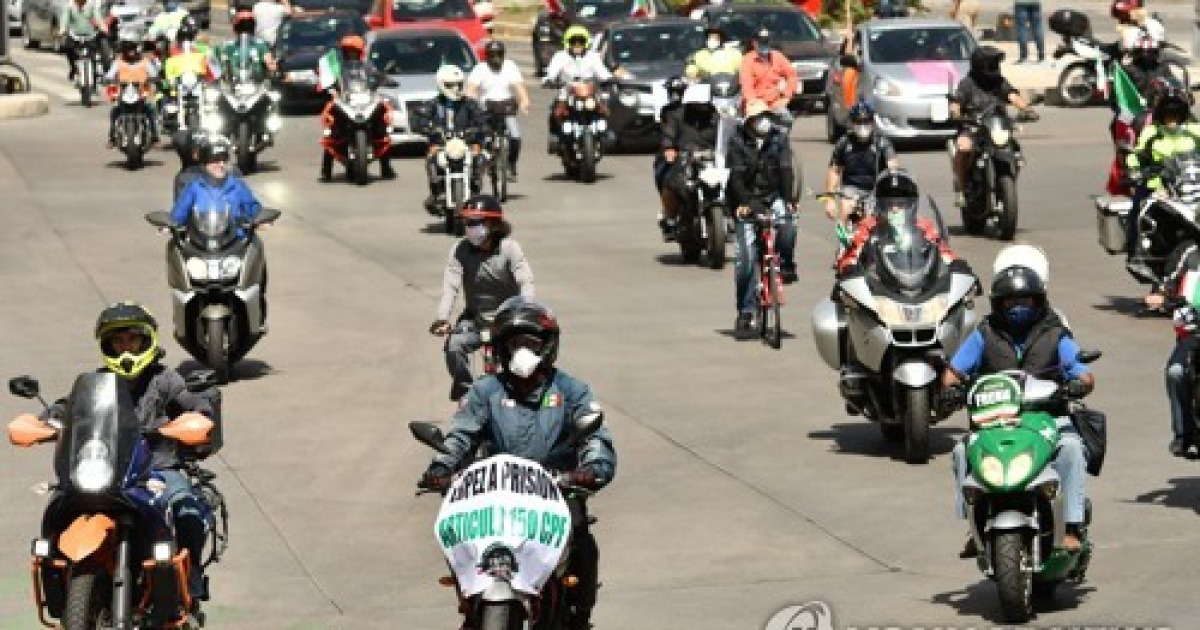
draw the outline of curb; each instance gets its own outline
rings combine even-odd
[[[0,95],[0,120],[5,120],[37,117],[49,112],[49,99],[46,94],[36,93]]]

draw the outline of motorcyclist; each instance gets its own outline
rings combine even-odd
[[[1095,379],[1086,365],[1078,360],[1079,348],[1069,330],[1049,303],[1043,278],[1031,267],[1014,265],[1002,269],[995,275],[991,288],[991,312],[959,348],[943,375],[943,410],[951,410],[962,403],[962,384],[968,384],[974,377],[1010,370],[1020,370],[1039,378],[1056,380],[1073,397],[1083,397],[1094,389]],[[1070,419],[1063,417],[1058,420],[1060,438],[1052,465],[1060,476],[1066,505],[1064,519],[1068,526],[1062,545],[1073,552],[1080,549],[1079,527],[1084,523],[1086,450]],[[959,516],[965,519],[967,514],[962,499],[962,485],[968,473],[965,439],[953,450],[953,471],[956,482],[955,498]],[[960,556],[965,558],[977,556],[979,550],[970,537]]]
[[[159,143],[157,120],[153,105],[155,96],[154,83],[156,76],[155,67],[142,57],[138,42],[123,39],[120,44],[120,57],[114,62],[105,76],[107,82],[119,85],[132,84],[137,86],[143,97],[142,108],[147,118],[151,137],[151,144],[155,145]],[[110,123],[108,135],[108,146],[112,149],[115,145],[115,127],[118,116],[124,108],[124,104],[118,101],[110,113]]]
[[[104,365],[100,370],[115,373],[131,394],[139,423],[144,430],[156,429],[184,413],[197,413],[219,422],[219,392],[211,389],[200,392],[191,392],[177,371],[162,364],[160,359],[166,354],[159,343],[157,322],[149,311],[137,303],[127,301],[114,304],[101,311],[95,325],[94,336],[101,352]],[[206,539],[213,526],[211,506],[205,505],[202,495],[180,468],[186,453],[175,440],[153,433],[146,433],[150,449],[152,475],[145,485],[155,496],[155,502],[170,511],[177,547],[188,550],[190,565],[187,588],[195,604],[191,614],[196,615],[199,609],[198,600],[208,601],[209,591],[202,561]],[[62,422],[70,412],[62,402],[52,405],[44,414],[43,420]]]
[[[771,214],[778,226],[775,248],[781,259],[782,281],[789,283],[797,281],[794,253],[796,232],[795,221],[799,195],[792,163],[792,156],[786,133],[776,125],[766,103],[759,99],[747,104],[745,123],[735,136],[729,150],[728,161],[729,168],[728,193],[731,204],[736,208],[735,237],[736,250],[735,267],[735,288],[738,314],[734,330],[741,336],[750,330],[757,304],[755,294],[754,271],[758,263],[757,227],[751,214],[752,206]]]
[[[430,327],[431,334],[448,337],[445,349],[446,365],[452,379],[450,399],[456,401],[462,398],[475,378],[470,371],[468,355],[482,347],[480,326],[484,326],[494,318],[495,312],[504,301],[516,295],[532,299],[535,293],[533,271],[520,246],[511,236],[512,226],[504,219],[502,206],[495,198],[487,195],[477,195],[466,202],[460,211],[466,225],[466,236],[451,247],[444,275],[442,295],[434,321]],[[464,307],[454,327],[450,322],[451,313],[459,293],[463,293]]]
[[[234,38],[215,49],[215,56],[222,69],[222,74],[226,76],[235,76],[235,71],[245,63],[258,77],[265,78],[275,72],[276,61],[268,44],[254,35],[256,28],[254,14],[248,11],[242,11],[235,14],[232,25]],[[244,37],[246,46],[242,45]]]
[[[492,39],[485,45],[484,50],[486,63],[476,65],[469,74],[466,83],[466,96],[479,102],[486,112],[490,102],[514,102],[521,114],[527,114],[530,106],[530,99],[520,69],[514,61],[505,58],[505,46],[501,41]],[[521,149],[522,141],[517,116],[513,114],[504,117],[509,141],[508,147],[509,175],[511,180],[515,181],[517,177],[517,165]]]
[[[1167,267],[1169,271],[1163,283],[1166,295],[1156,306],[1172,311],[1176,338],[1176,344],[1168,359],[1165,371],[1166,390],[1169,402],[1173,438],[1169,445],[1169,452],[1176,457],[1194,457],[1193,448],[1197,446],[1194,410],[1194,370],[1192,356],[1197,344],[1197,332],[1200,328],[1200,294],[1196,291],[1200,283],[1200,248],[1192,243],[1168,261]]]
[[[164,65],[164,79],[168,85],[173,85],[176,80],[184,74],[189,72],[195,74],[201,81],[210,81],[219,77],[220,71],[210,61],[209,54],[198,47],[195,42],[197,31],[193,21],[189,18],[184,20],[176,31],[176,47],[173,54],[166,61]]]
[[[548,121],[548,152],[555,153],[555,143],[560,127],[557,123],[565,114],[565,109],[560,105],[566,101],[568,83],[591,80],[606,81],[612,78],[612,74],[607,67],[598,53],[590,50],[591,36],[587,28],[581,25],[574,25],[566,30],[563,37],[564,49],[555,53],[546,69],[542,82],[544,86],[562,84],[563,88],[551,105]]]
[[[716,74],[738,74],[742,64],[742,54],[736,47],[729,45],[727,36],[723,28],[717,24],[711,24],[705,28],[705,47],[695,52],[689,57],[685,70],[685,75],[691,80],[704,80]]]
[[[484,376],[472,385],[455,416],[445,443],[449,453],[437,455],[421,478],[420,487],[447,489],[452,473],[464,467],[484,440],[490,440],[499,452],[532,460],[552,470],[567,472],[571,485],[598,491],[610,483],[615,474],[617,461],[611,432],[604,425],[577,447],[568,443],[575,420],[601,411],[588,385],[555,367],[560,343],[560,327],[554,314],[544,305],[516,296],[502,304],[491,327],[493,344],[504,369],[500,374]],[[574,588],[566,589],[567,616],[566,627],[570,630],[588,629],[597,595],[599,550],[588,526],[586,499],[571,498],[580,505],[574,520],[568,570],[580,580]]]
[[[928,244],[937,247],[944,263],[966,267],[966,262],[959,261],[933,222],[926,218],[915,216],[921,200],[918,185],[907,171],[897,168],[888,168],[877,177],[871,190],[867,193],[872,201],[873,212],[860,220],[850,241],[836,263],[838,278],[851,274],[862,273],[864,268],[874,263],[862,257],[867,250],[866,246],[876,234],[881,220],[890,224],[912,220]]]
[[[998,104],[1012,105],[1025,112],[1031,120],[1037,120],[1038,116],[1023,97],[1001,74],[1000,66],[1005,56],[1004,52],[993,46],[982,46],[972,52],[969,72],[959,83],[950,105],[951,114],[960,119],[960,126],[955,142],[954,166],[956,202],[960,207],[965,204],[963,191],[968,172],[974,158],[974,138],[975,126],[972,116]]]
[[[824,204],[826,216],[842,224],[847,224],[858,200],[868,196],[882,170],[898,168],[898,159],[891,141],[875,130],[875,110],[867,101],[860,100],[849,109],[848,116],[851,128],[836,144],[832,152],[826,179],[826,191],[839,191],[845,196],[839,199],[832,197],[826,199]]]
[[[436,78],[439,94],[424,107],[422,127],[428,138],[428,149],[426,165],[430,194],[425,203],[426,210],[435,215],[440,213],[444,200],[444,170],[438,163],[437,156],[447,141],[447,133],[452,130],[463,133],[476,166],[472,171],[471,190],[479,190],[482,172],[482,146],[485,138],[486,120],[485,115],[476,102],[466,98],[464,93],[465,75],[460,67],[447,63],[438,69]]]
[[[661,198],[665,178],[671,166],[665,156],[665,151],[662,147],[662,143],[677,123],[672,120],[681,115],[683,107],[683,96],[689,84],[681,77],[674,76],[667,79],[663,84],[666,95],[666,101],[658,112],[658,119],[660,138],[660,150],[655,153],[653,164],[653,174],[656,190]],[[674,227],[666,221],[666,210],[661,205],[658,217],[658,224],[663,236],[664,241],[669,242],[674,239]]]
[[[341,56],[341,73],[337,80],[363,79],[373,91],[386,79],[386,75],[365,59],[365,43],[362,37],[355,35],[346,35],[339,40],[338,45]],[[338,119],[335,113],[336,101],[339,96],[338,84],[328,88],[329,100],[322,111],[322,121],[326,134],[339,138],[345,135],[336,123]],[[382,112],[373,122],[375,127],[372,131],[372,137],[381,137],[387,134],[391,116],[391,107],[385,99],[382,103]],[[321,181],[329,181],[332,177],[334,158],[329,151],[322,149],[320,177]],[[380,165],[381,175],[384,179],[394,179],[396,174],[391,164],[391,149],[377,156]]]
[[[186,186],[172,208],[171,221],[178,226],[188,224],[194,212],[205,212],[211,209],[229,207],[235,224],[251,223],[261,210],[262,206],[241,177],[230,175],[229,168],[232,147],[227,139],[217,136],[201,146],[200,156],[205,172]],[[245,231],[239,228],[238,233],[242,238],[246,235]]]
[[[1175,82],[1175,78],[1167,65],[1161,62],[1160,46],[1150,35],[1140,34],[1129,51],[1129,61],[1122,66],[1142,97],[1148,102],[1153,102],[1152,94],[1156,80]]]
[[[689,195],[687,163],[679,159],[681,153],[704,150],[713,151],[717,146],[720,117],[712,102],[710,85],[703,83],[688,86],[682,98],[682,106],[679,113],[664,121],[664,131],[661,141],[662,156],[667,167],[660,193],[663,210],[662,229],[667,240],[673,240],[678,216]]]
[[[789,59],[781,52],[772,46],[770,32],[764,27],[758,31],[753,41],[753,50],[745,54],[742,61],[740,71],[741,92],[744,104],[757,99],[765,102],[769,110],[773,112],[779,123],[789,128],[794,120],[789,109],[790,103],[797,91],[798,81],[796,72]]]
[[[74,82],[77,78],[76,64],[78,60],[77,45],[73,38],[79,38],[98,42],[99,35],[109,33],[104,19],[101,0],[72,0],[63,6],[58,17],[59,35],[63,38],[64,49],[69,67],[69,80]]]

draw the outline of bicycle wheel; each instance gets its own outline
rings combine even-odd
[[[759,275],[758,298],[758,313],[756,319],[757,331],[760,339],[765,339],[767,332],[767,320],[770,310],[770,291],[766,282],[766,276],[760,271]],[[760,260],[760,269],[762,269],[762,264]]]
[[[772,313],[771,330],[768,331],[769,335],[768,342],[771,347],[777,350],[781,348],[782,339],[781,320],[781,309],[782,297],[780,293],[782,285],[779,268],[777,264],[773,264],[768,275],[772,298],[770,307]]]

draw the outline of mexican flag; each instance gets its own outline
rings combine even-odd
[[[318,89],[324,90],[335,84],[339,80],[341,72],[340,55],[336,49],[331,49],[325,55],[320,58],[318,65]]]
[[[1145,103],[1133,82],[1119,64],[1113,64],[1113,98],[1118,110],[1118,118],[1124,122],[1130,123],[1140,115],[1145,110]]]
[[[633,0],[631,7],[630,15],[633,17],[656,17],[656,11],[653,0]]]

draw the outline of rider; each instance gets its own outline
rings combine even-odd
[[[689,173],[685,171],[686,164],[678,160],[679,154],[701,150],[714,151],[717,143],[720,118],[712,102],[710,85],[699,83],[687,87],[682,99],[681,112],[664,120],[664,130],[661,141],[662,155],[666,166],[660,194],[664,215],[660,224],[666,240],[673,240],[677,218],[686,198],[691,194],[688,189]]]
[[[555,367],[560,341],[560,327],[554,314],[547,307],[519,296],[508,299],[497,312],[492,328],[492,342],[504,369],[500,374],[485,376],[472,385],[454,418],[445,443],[449,453],[437,455],[422,477],[419,486],[434,489],[448,488],[451,474],[468,464],[482,442],[489,439],[500,452],[535,461],[552,470],[565,471],[571,485],[599,491],[614,479],[617,461],[611,432],[603,425],[579,446],[570,444],[571,427],[577,419],[602,411],[588,385]],[[573,522],[571,553],[567,569],[580,580],[574,588],[566,589],[568,630],[588,629],[597,591],[599,551],[588,524],[586,500],[578,499],[580,508]]]
[[[965,204],[963,191],[969,168],[973,160],[975,150],[973,136],[976,127],[970,116],[980,113],[993,106],[1010,104],[1024,111],[1033,121],[1038,118],[1028,103],[1002,75],[1000,67],[1005,55],[1003,51],[993,46],[981,46],[971,54],[969,73],[960,82],[950,105],[951,113],[961,121],[955,144],[954,165],[956,203],[960,206]]]
[[[477,100],[486,111],[489,103],[515,102],[521,114],[529,113],[530,101],[520,69],[514,61],[505,58],[506,49],[503,43],[494,39],[485,44],[484,50],[486,63],[476,65],[468,76],[466,84],[466,94],[469,98]],[[522,141],[516,114],[504,116],[509,140],[509,151],[508,158],[510,166],[509,174],[511,181],[516,181],[517,167]]]
[[[1176,337],[1176,345],[1168,360],[1165,372],[1167,393],[1171,415],[1173,438],[1168,448],[1171,454],[1178,457],[1188,457],[1190,449],[1196,445],[1196,423],[1194,415],[1194,400],[1193,381],[1195,368],[1192,364],[1192,355],[1196,347],[1196,336],[1200,323],[1200,314],[1196,311],[1200,303],[1200,293],[1196,291],[1200,277],[1200,251],[1193,243],[1168,262],[1169,272],[1163,284],[1171,293],[1164,306],[1172,306]]]
[[[478,189],[478,180],[483,170],[477,166],[482,159],[482,147],[486,125],[485,115],[476,102],[464,97],[465,74],[460,67],[447,63],[438,69],[436,79],[439,95],[425,106],[424,130],[428,137],[428,153],[426,168],[430,191],[430,195],[425,202],[426,210],[432,214],[439,214],[442,210],[444,188],[443,169],[438,163],[437,157],[446,141],[446,133],[452,129],[463,133],[477,167],[473,169],[472,176],[477,180],[470,183],[473,191]]]
[[[187,72],[194,73],[200,81],[210,80],[218,76],[219,72],[209,63],[209,55],[198,48],[195,42],[197,30],[192,19],[185,19],[176,31],[176,50],[164,63],[164,78],[168,85],[173,85],[174,81]]]
[[[202,392],[191,392],[179,372],[160,363],[165,352],[159,344],[157,322],[149,311],[137,303],[127,301],[114,304],[102,310],[97,320],[94,333],[104,364],[102,370],[114,373],[128,387],[142,428],[148,430],[156,429],[182,413],[199,413],[219,423],[219,393],[212,389]],[[151,453],[152,476],[145,485],[155,494],[156,503],[165,504],[172,515],[177,546],[189,551],[188,592],[196,603],[191,613],[198,613],[198,600],[209,600],[208,581],[204,574],[202,555],[208,534],[213,526],[210,506],[204,505],[201,493],[179,469],[184,457],[183,449],[174,440],[155,434],[147,434]],[[62,402],[52,405],[45,413],[45,419],[63,420],[68,411]]]
[[[143,97],[142,108],[147,118],[151,136],[151,143],[157,146],[159,139],[156,118],[153,106],[154,93],[153,84],[156,73],[154,67],[141,54],[138,42],[130,40],[122,40],[120,44],[121,56],[113,64],[105,76],[105,81],[119,85],[132,84],[137,86]],[[115,147],[115,127],[118,116],[125,105],[118,101],[110,113],[110,121],[108,147]]]
[[[275,71],[276,64],[272,51],[266,42],[255,36],[255,18],[253,12],[241,11],[234,16],[232,26],[235,37],[214,50],[216,59],[222,68],[222,75],[234,77],[234,71],[244,63],[252,69],[258,77],[266,78]],[[246,46],[242,46],[243,37],[245,38]],[[245,54],[246,60],[242,59]]]
[[[1073,398],[1083,397],[1094,389],[1095,379],[1086,365],[1078,360],[1079,348],[1065,324],[1050,306],[1043,278],[1030,267],[1014,265],[1002,269],[995,275],[991,288],[991,312],[958,349],[943,376],[943,408],[953,408],[960,403],[962,394],[959,384],[969,383],[974,377],[1010,370],[1020,370],[1040,378],[1050,378],[1059,382]],[[1086,452],[1082,441],[1069,418],[1059,418],[1060,437],[1053,465],[1060,476],[1066,505],[1064,547],[1072,551],[1080,550],[1079,527],[1084,523]],[[963,440],[953,450],[953,471],[956,481],[956,504],[960,518],[967,518],[962,498],[962,486],[967,474],[966,444]],[[959,556],[966,558],[979,554],[977,547],[970,538]]]
[[[795,282],[797,278],[794,256],[796,231],[795,222],[799,194],[793,169],[791,149],[785,132],[776,126],[766,102],[754,99],[746,107],[746,118],[743,127],[735,136],[729,150],[728,162],[730,170],[728,189],[730,201],[736,209],[735,240],[736,245],[735,276],[736,303],[738,312],[734,330],[743,335],[750,330],[756,306],[754,272],[758,262],[757,227],[751,215],[751,205],[760,206],[762,211],[770,212],[779,227],[775,247],[780,257],[782,279],[787,283]]]
[[[908,220],[909,215],[914,215],[920,203],[920,188],[906,170],[896,168],[888,168],[877,177],[871,190],[865,193],[873,199],[874,212],[860,219],[849,243],[837,260],[836,269],[838,277],[861,272],[864,264],[863,253],[867,251],[865,246],[872,240],[881,219],[888,222]],[[926,217],[916,217],[915,225],[928,243],[937,246],[944,263],[966,267],[966,262],[959,261],[940,234],[936,225]]]
[[[740,70],[741,93],[745,103],[761,99],[775,115],[780,123],[790,128],[793,118],[789,110],[790,103],[797,90],[798,81],[796,72],[789,59],[780,51],[772,47],[770,32],[764,27],[758,31],[754,39],[754,49],[744,55]]]
[[[679,124],[674,119],[682,115],[683,105],[683,97],[688,87],[688,83],[681,77],[673,76],[664,81],[664,90],[666,94],[666,102],[658,112],[658,118],[660,138],[664,140],[668,137],[669,131]],[[653,165],[653,173],[655,186],[661,200],[664,181],[671,165],[667,160],[665,154],[666,150],[661,148],[655,155]],[[658,224],[663,235],[664,241],[670,242],[674,237],[674,228],[667,222],[665,209],[660,208],[658,219]]]
[[[839,191],[844,195],[840,201],[832,196],[825,200],[825,212],[828,217],[846,225],[858,199],[869,196],[880,173],[885,169],[898,169],[898,158],[891,142],[876,131],[874,122],[875,114],[873,107],[861,99],[851,107],[848,114],[851,130],[838,141],[832,153],[826,181],[826,191]]]
[[[351,77],[364,77],[370,88],[374,89],[385,80],[386,75],[373,65],[365,60],[365,44],[363,38],[357,35],[346,35],[339,40],[338,45],[341,56],[341,68],[339,80]],[[327,90],[330,97],[322,112],[322,122],[327,135],[339,135],[340,130],[336,127],[337,118],[334,113],[339,92],[336,84]],[[378,117],[374,123],[378,126],[373,130],[377,137],[387,134],[391,113],[390,105],[384,99],[382,115]],[[391,154],[390,149],[377,156],[380,165],[381,175],[384,179],[394,179],[396,174],[391,164]],[[323,149],[320,176],[321,181],[329,181],[332,176],[334,157],[330,152]]]
[[[1174,82],[1175,78],[1167,65],[1161,62],[1159,45],[1150,35],[1140,34],[1129,51],[1129,63],[1124,63],[1122,67],[1146,102],[1153,102],[1152,92],[1155,80],[1161,80]]]
[[[535,293],[533,272],[520,246],[511,236],[512,226],[504,219],[502,206],[495,198],[487,195],[477,195],[466,202],[460,211],[466,225],[466,236],[451,247],[444,275],[442,297],[438,305],[435,320],[430,327],[431,334],[448,337],[445,349],[446,365],[452,379],[450,399],[456,401],[463,398],[474,379],[469,367],[468,355],[482,346],[480,324],[485,325],[494,318],[496,309],[507,299],[516,295],[532,299]],[[460,291],[464,298],[465,306],[454,327],[450,322],[452,309]]]
[[[241,178],[229,172],[231,146],[227,139],[217,136],[201,146],[200,159],[204,166],[204,174],[187,185],[174,204],[171,215],[171,222],[177,225],[186,225],[194,212],[203,212],[229,205],[235,224],[253,221],[263,207]],[[238,228],[239,235],[244,236],[244,230]]]
[[[564,49],[555,53],[546,69],[542,85],[563,84],[563,88],[551,106],[548,122],[548,152],[552,154],[556,153],[556,142],[559,126],[555,123],[565,115],[560,113],[560,104],[566,100],[566,84],[577,81],[593,80],[606,81],[612,78],[611,73],[598,53],[590,50],[591,36],[587,28],[581,25],[574,25],[566,30],[563,37]]]
[[[63,39],[65,52],[69,68],[69,81],[76,81],[76,63],[78,59],[77,48],[74,38],[78,38],[95,41],[100,33],[107,34],[107,26],[103,16],[101,0],[73,0],[63,5],[58,18],[59,34]]]
[[[719,25],[714,23],[706,27],[705,32],[706,41],[705,47],[693,53],[688,60],[685,73],[690,80],[704,80],[716,74],[738,74],[742,64],[742,55],[736,47],[728,45],[728,38],[723,28]]]

